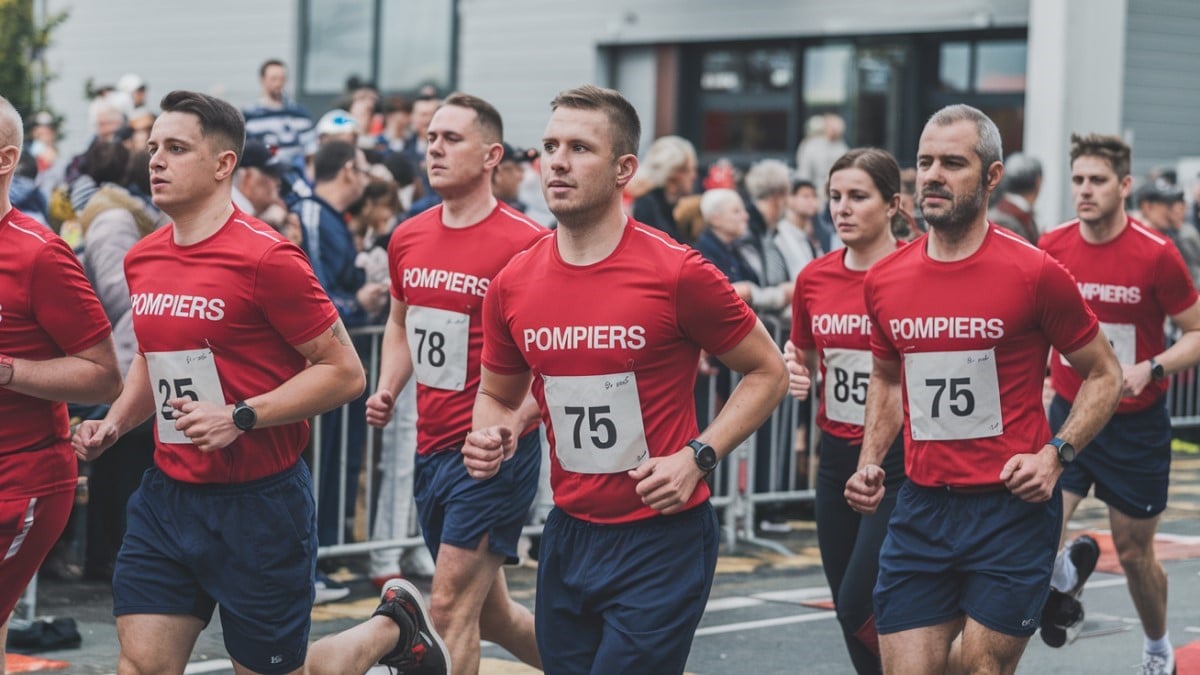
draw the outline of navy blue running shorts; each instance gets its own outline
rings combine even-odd
[[[681,513],[655,517],[627,524],[601,525],[577,519],[555,508],[548,517],[540,544],[535,619],[538,646],[547,675],[582,675],[602,673],[629,675],[669,675],[682,673],[712,585],[717,558],[719,531],[714,509],[708,501]]]
[[[1049,502],[1027,503],[1006,490],[974,494],[953,493],[944,488],[921,487],[909,481],[901,487],[880,553],[879,572],[874,594],[878,633],[887,634],[944,623],[965,615],[990,629],[1017,637],[1031,636],[1038,628],[1058,546],[1062,507],[1061,492],[1057,488]]]
[[[442,543],[469,550],[475,549],[484,535],[488,535],[488,551],[504,556],[506,565],[518,562],[517,545],[538,485],[541,457],[540,436],[536,430],[519,437],[516,450],[511,458],[501,463],[499,472],[489,480],[477,480],[468,475],[461,453],[456,449],[416,456],[414,476],[414,496],[424,539],[435,560]]]
[[[1164,399],[1141,411],[1114,415],[1090,444],[1080,449],[1077,458],[1065,468],[1060,480],[1063,490],[1086,497],[1094,484],[1096,497],[1118,511],[1132,518],[1153,518],[1166,509],[1171,459],[1171,423]],[[1063,425],[1071,406],[1064,398],[1055,395],[1049,413],[1050,427],[1056,431]]]
[[[306,464],[300,460],[290,469],[258,480],[234,484],[200,485],[175,481],[152,466],[127,506],[127,531],[116,562],[113,579],[114,615],[148,614],[189,615],[209,623],[215,605],[219,605],[225,646],[232,659],[253,671],[270,675],[291,672],[305,663],[313,602],[317,543],[314,500],[310,474]]]

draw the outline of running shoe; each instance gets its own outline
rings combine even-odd
[[[1140,671],[1141,675],[1176,675],[1176,665],[1173,650],[1165,656],[1144,651]]]
[[[395,669],[402,675],[444,675],[450,671],[450,657],[447,647],[434,628],[420,592],[408,580],[397,578],[386,583],[382,592],[380,605],[371,616],[388,616],[400,627],[401,635],[396,647],[381,659],[379,664]]]
[[[1052,588],[1042,612],[1040,633],[1044,642],[1051,647],[1061,647],[1075,641],[1082,630],[1084,619],[1084,610],[1079,598],[1087,580],[1095,569],[1100,553],[1098,543],[1089,535],[1082,535],[1068,543],[1066,553],[1076,568],[1076,582],[1072,588],[1067,591],[1059,591]]]
[[[322,573],[318,572],[315,579],[315,588],[314,605],[336,601],[347,597],[350,593],[349,587],[334,580]]]

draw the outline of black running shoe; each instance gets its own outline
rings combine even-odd
[[[446,645],[433,627],[429,614],[419,591],[407,580],[398,578],[386,581],[381,594],[381,603],[372,616],[387,616],[397,623],[401,630],[401,636],[395,648],[381,659],[380,664],[395,669],[402,675],[445,675],[450,672],[450,656]]]
[[[1076,568],[1077,579],[1073,587],[1066,592],[1059,591],[1052,588],[1042,612],[1040,633],[1044,642],[1051,647],[1061,647],[1074,641],[1082,630],[1084,619],[1084,610],[1079,598],[1087,580],[1095,569],[1099,556],[1099,546],[1093,538],[1087,535],[1081,535],[1068,544],[1066,554]]]

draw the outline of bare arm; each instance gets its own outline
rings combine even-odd
[[[1101,332],[1085,346],[1065,356],[1068,361],[1082,376],[1083,380],[1067,418],[1058,433],[1058,437],[1078,448],[1086,446],[1109,420],[1118,405],[1122,387],[1122,370],[1108,340]],[[1054,446],[1047,443],[1036,453],[1019,454],[1010,459],[1001,472],[1000,478],[1012,493],[1025,501],[1039,502],[1048,500],[1063,469]]]
[[[865,514],[874,513],[884,494],[883,481],[886,475],[880,465],[887,452],[903,425],[903,408],[901,386],[901,365],[899,361],[886,360],[875,357],[873,361],[872,374],[868,385],[865,412],[864,437],[857,470],[846,483],[845,496],[852,509]]]
[[[467,436],[462,450],[463,460],[469,474],[476,479],[487,479],[498,473],[501,462],[511,456],[515,449],[517,435],[529,422],[522,422],[527,419],[529,411],[531,371],[510,375],[496,373],[483,366],[481,370],[481,382],[475,401],[473,412],[472,430]]]
[[[120,395],[113,403],[104,419],[84,421],[79,425],[72,439],[73,447],[80,458],[89,461],[97,458],[120,437],[157,412],[145,357],[139,352],[134,355]]]
[[[719,459],[724,458],[745,440],[769,418],[788,391],[788,374],[780,350],[762,324],[758,322],[754,329],[733,348],[718,357],[727,367],[744,375],[721,411],[699,435],[698,440],[711,446]],[[689,501],[697,485],[704,475],[696,463],[691,448],[684,447],[669,455],[652,458],[627,473],[638,482],[636,489],[645,504],[665,514],[677,512]]]
[[[83,403],[108,403],[117,398],[121,391],[121,378],[117,366],[111,333],[98,343],[73,354],[46,360],[31,360],[17,358],[13,360],[11,381],[1,386],[15,392],[40,399]]]
[[[380,428],[385,427],[391,420],[396,397],[408,382],[413,373],[413,367],[410,347],[407,341],[406,318],[408,305],[392,296],[388,319],[385,327],[381,345],[381,362],[378,382],[374,393],[367,399],[367,423]]]
[[[255,428],[271,427],[305,420],[349,402],[364,391],[365,378],[360,360],[340,319],[316,338],[294,347],[311,365],[272,390],[246,399],[246,403],[255,409],[257,416]],[[176,409],[176,426],[202,450],[209,451],[226,447],[242,433],[232,422],[233,406],[178,398],[168,399],[168,404]]]
[[[1182,335],[1171,347],[1153,357],[1158,364],[1162,365],[1167,375],[1185,370],[1200,363],[1200,301],[1170,318],[1182,331]],[[1148,360],[1133,364],[1122,364],[1124,379],[1124,387],[1122,395],[1128,397],[1136,397],[1151,382],[1151,366]]]

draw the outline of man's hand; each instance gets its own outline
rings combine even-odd
[[[395,396],[389,391],[380,389],[366,400],[366,420],[371,427],[384,428],[389,423],[393,415]]]
[[[784,352],[784,357],[789,377],[789,393],[797,399],[802,401],[808,398],[812,384],[812,379],[809,370],[801,361],[793,343],[789,340],[785,343]]]
[[[881,467],[873,464],[868,464],[859,468],[847,481],[844,494],[848,504],[854,511],[867,515],[874,514],[885,493],[884,483],[885,473]]]
[[[201,452],[211,452],[228,446],[243,432],[234,425],[232,417],[233,406],[204,401],[194,401],[189,398],[172,398],[165,402],[174,409],[175,425]]]
[[[82,422],[77,428],[72,438],[72,445],[77,456],[84,461],[94,461],[118,440],[119,436],[117,426],[105,420],[88,420]]]
[[[998,477],[1014,495],[1027,502],[1037,503],[1049,500],[1062,470],[1062,466],[1058,459],[1057,450],[1054,446],[1048,444],[1037,453],[1025,453],[1014,456],[1006,463]]]
[[[694,452],[690,447],[685,447],[670,456],[651,458],[626,474],[638,482],[635,489],[646,505],[666,515],[678,512],[687,504],[697,485],[704,475],[696,463]]]
[[[504,426],[492,426],[470,432],[467,436],[461,451],[463,462],[470,476],[478,480],[489,479],[498,473],[502,462],[512,457],[516,448],[516,438],[511,428]]]
[[[1152,376],[1150,362],[1146,360],[1135,364],[1122,364],[1123,386],[1121,394],[1121,398],[1136,398],[1152,380]]]

